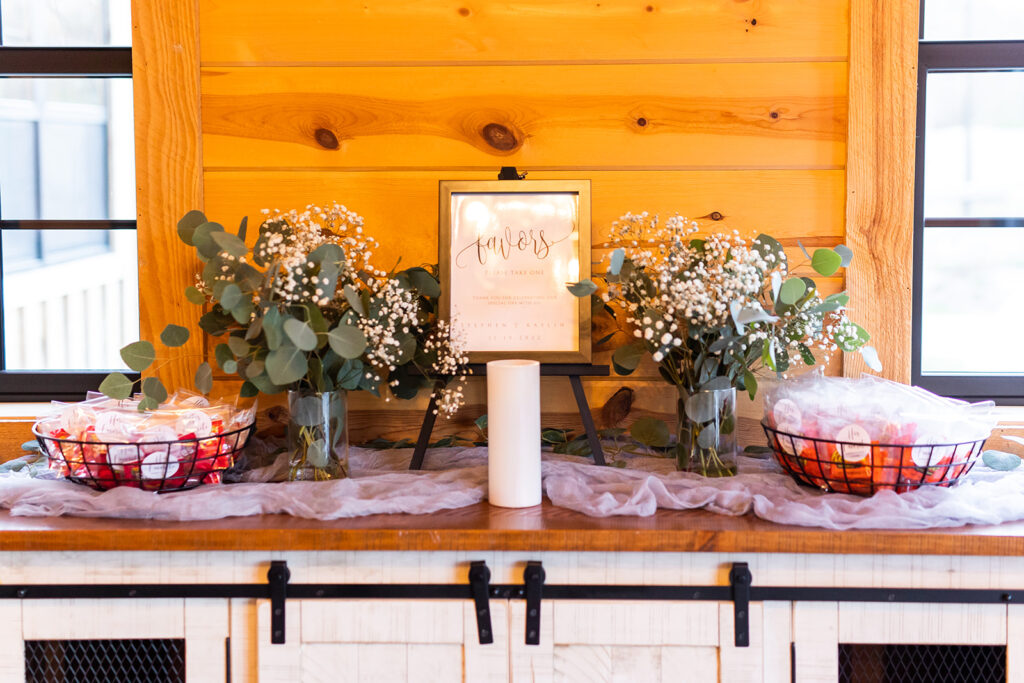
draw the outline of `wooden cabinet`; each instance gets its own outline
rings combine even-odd
[[[29,599],[0,601],[0,682],[25,681],[38,666],[26,661],[26,642],[38,641],[180,640],[184,654],[184,667],[181,671],[186,681],[223,681],[227,670],[226,639],[229,633],[228,600],[220,599]],[[88,662],[88,655],[77,657],[77,661],[57,662],[57,668],[67,671],[109,671],[109,664],[102,660],[110,654],[97,645],[96,663]],[[79,674],[55,680],[86,680]],[[37,671],[30,680],[39,680]]]

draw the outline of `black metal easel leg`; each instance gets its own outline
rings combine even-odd
[[[583,387],[581,377],[577,375],[570,375],[569,378],[592,453],[596,465],[606,465],[601,444],[588,404]]]
[[[418,470],[422,469],[423,462],[432,431],[435,424],[437,407],[436,393],[432,393],[421,428],[410,464],[409,470]]]

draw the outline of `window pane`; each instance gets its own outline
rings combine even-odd
[[[1020,191],[1024,178],[1024,91],[1024,72],[930,73],[927,82],[925,172],[925,217],[971,217],[1024,216],[1024,194]]]
[[[3,264],[4,347],[7,370],[70,370],[123,368],[118,349],[139,337],[139,322],[136,237],[134,230],[95,231],[91,230],[46,230],[42,245],[42,259],[32,257],[21,242],[29,231],[9,230],[2,234]],[[78,245],[73,251],[49,248],[62,243]]]
[[[925,230],[922,279],[922,374],[1009,374],[1024,373],[1024,354],[1020,354],[1020,339],[1024,338],[1024,318],[1020,314],[1019,295],[1024,289],[1024,228],[930,228]]]
[[[925,13],[924,40],[1024,40],[1024,4],[1019,0],[924,0]]]
[[[132,84],[130,79],[19,79],[0,78],[0,180],[0,219],[133,219],[135,215],[134,147]]]
[[[1,0],[0,5],[0,15],[2,26],[2,44],[10,46],[129,46],[131,38],[130,0]]]

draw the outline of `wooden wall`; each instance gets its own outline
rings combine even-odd
[[[140,256],[143,268],[165,259],[166,297],[144,297],[143,334],[152,337],[168,322],[194,324],[193,311],[181,310],[180,286],[191,277],[191,265],[174,244],[172,216],[200,204],[212,219],[231,225],[263,208],[288,208],[337,200],[365,216],[368,230],[382,241],[378,264],[435,262],[437,249],[437,183],[443,179],[490,179],[503,164],[527,170],[530,178],[591,178],[593,185],[593,239],[595,259],[606,253],[609,223],[626,211],[680,212],[715,227],[774,234],[787,245],[832,246],[846,239],[851,9],[884,23],[883,0],[650,0],[522,0],[511,3],[432,0],[341,3],[330,0],[251,3],[238,0],[170,0],[166,3],[135,3],[137,100],[140,169]],[[672,413],[673,393],[647,365],[631,378],[595,379],[587,385],[595,409],[626,383],[638,391],[635,415]],[[425,401],[390,405],[358,397],[354,438],[407,434],[418,424]],[[567,383],[552,378],[544,383],[545,425],[578,426]],[[462,420],[438,427],[437,434],[462,426],[484,411],[482,386],[473,386]],[[171,383],[188,383],[191,360],[165,370]],[[830,279],[827,290],[842,290],[841,279]],[[183,175],[195,171],[201,182],[194,186]],[[181,168],[174,147],[186,148]],[[174,115],[149,114],[165,105]],[[144,137],[167,132],[159,143]]]

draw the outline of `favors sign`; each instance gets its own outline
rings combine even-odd
[[[565,286],[590,276],[590,181],[442,181],[440,196],[440,260],[442,283],[442,312],[466,341],[472,362],[504,358],[525,358],[548,362],[590,362],[590,305],[585,299],[576,299]]]

